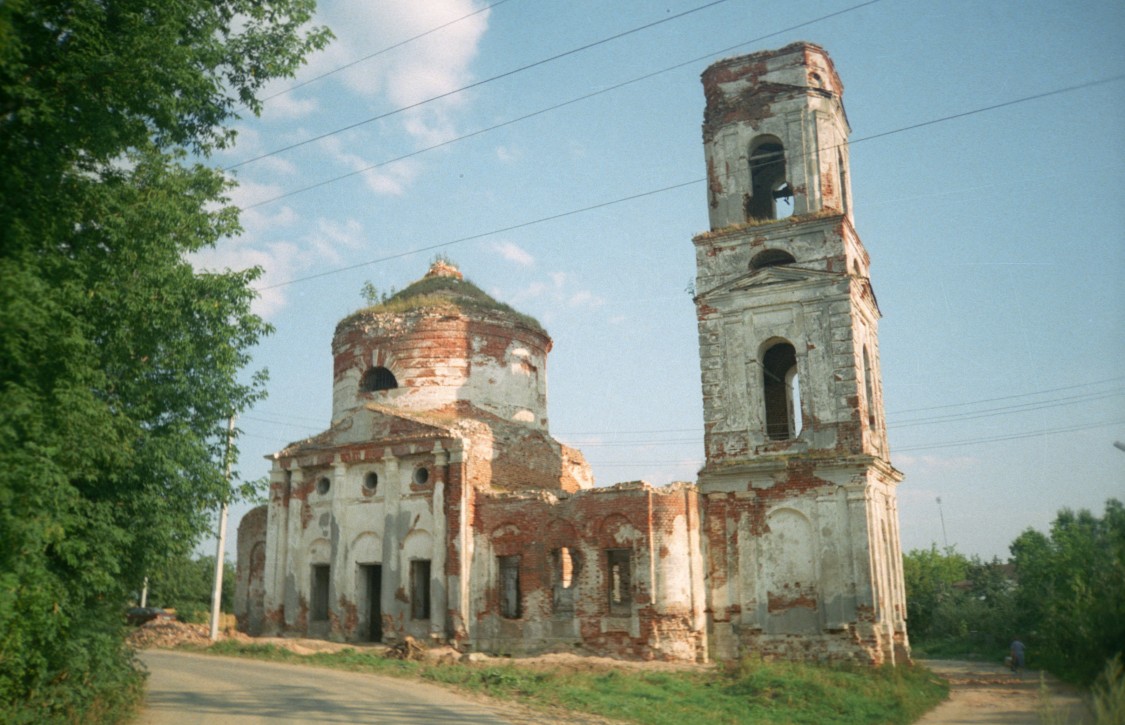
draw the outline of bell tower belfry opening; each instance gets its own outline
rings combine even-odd
[[[894,663],[909,659],[895,489],[903,475],[890,464],[884,421],[877,337],[879,309],[868,277],[869,257],[854,227],[848,167],[848,123],[842,101],[843,86],[826,51],[804,42],[714,63],[702,75],[706,99],[703,134],[708,177],[709,231],[694,238],[697,260],[696,297],[703,391],[706,464],[700,473],[711,648],[720,660],[757,652],[788,657]]]

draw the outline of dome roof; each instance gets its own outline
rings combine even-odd
[[[519,312],[510,306],[496,300],[464,277],[457,267],[446,261],[438,260],[433,263],[425,276],[374,305],[357,311],[340,322],[338,329],[358,318],[368,318],[374,315],[394,314],[431,309],[451,309],[471,317],[499,315],[543,335],[548,334],[536,319],[530,316]]]

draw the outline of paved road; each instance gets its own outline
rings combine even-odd
[[[239,725],[292,723],[485,724],[513,722],[502,711],[459,696],[437,686],[405,680],[310,667],[162,650],[146,650],[139,655],[150,671],[146,703],[138,722],[142,725],[186,725],[219,723]]]

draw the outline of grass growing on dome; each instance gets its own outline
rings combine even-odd
[[[429,308],[452,308],[464,313],[500,313],[513,318],[524,326],[543,334],[547,334],[541,324],[532,316],[519,312],[506,303],[499,302],[468,280],[442,276],[427,276],[374,305],[363,308],[345,318],[342,324],[360,315],[385,313],[398,314]]]

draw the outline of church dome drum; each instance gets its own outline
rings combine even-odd
[[[436,413],[462,411],[468,406],[532,428],[546,429],[546,358],[553,342],[537,321],[499,302],[468,281],[453,265],[439,260],[423,278],[379,303],[350,315],[338,324],[333,341],[333,421],[338,420],[350,411],[371,402],[412,411]]]

